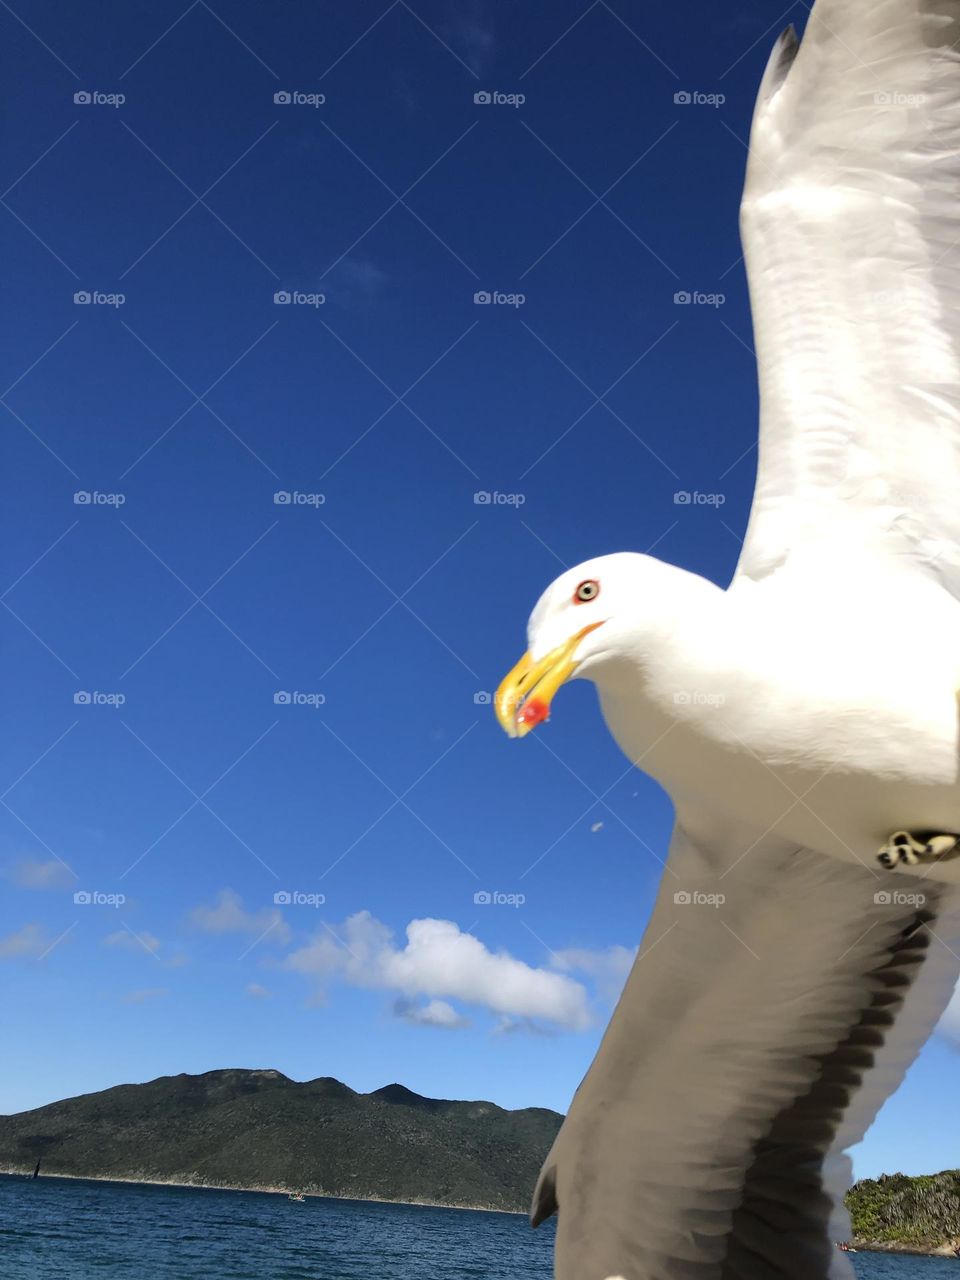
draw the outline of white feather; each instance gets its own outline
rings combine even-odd
[[[741,217],[760,375],[761,427],[757,488],[738,574],[761,580],[798,554],[839,575],[864,553],[911,560],[960,594],[960,222],[960,51],[960,7],[948,0],[818,0],[795,58],[789,35],[777,47],[755,113]]]

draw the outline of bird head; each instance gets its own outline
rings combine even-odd
[[[585,677],[603,658],[617,651],[617,638],[635,616],[650,588],[651,567],[660,563],[650,557],[633,553],[617,553],[589,560],[565,572],[550,585],[537,602],[528,622],[528,650],[503,680],[495,696],[495,710],[500,725],[510,737],[522,737],[548,717],[552,699],[561,685],[570,679]]]

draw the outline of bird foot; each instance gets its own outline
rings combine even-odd
[[[877,854],[878,861],[887,869],[894,869],[900,865],[915,866],[922,862],[934,862],[956,850],[960,844],[960,835],[952,834],[934,834],[927,837],[919,837],[907,831],[898,831],[892,834]]]

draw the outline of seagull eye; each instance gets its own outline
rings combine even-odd
[[[585,580],[579,584],[574,594],[574,603],[584,603],[592,601],[599,595],[600,585],[598,581],[594,580]]]

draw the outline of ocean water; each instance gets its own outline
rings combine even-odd
[[[552,1224],[533,1231],[519,1215],[310,1198],[298,1205],[279,1195],[49,1179],[30,1180],[0,1175],[0,1280],[551,1280]],[[947,1280],[948,1273],[960,1280],[960,1261],[859,1254],[852,1258],[859,1280]]]

